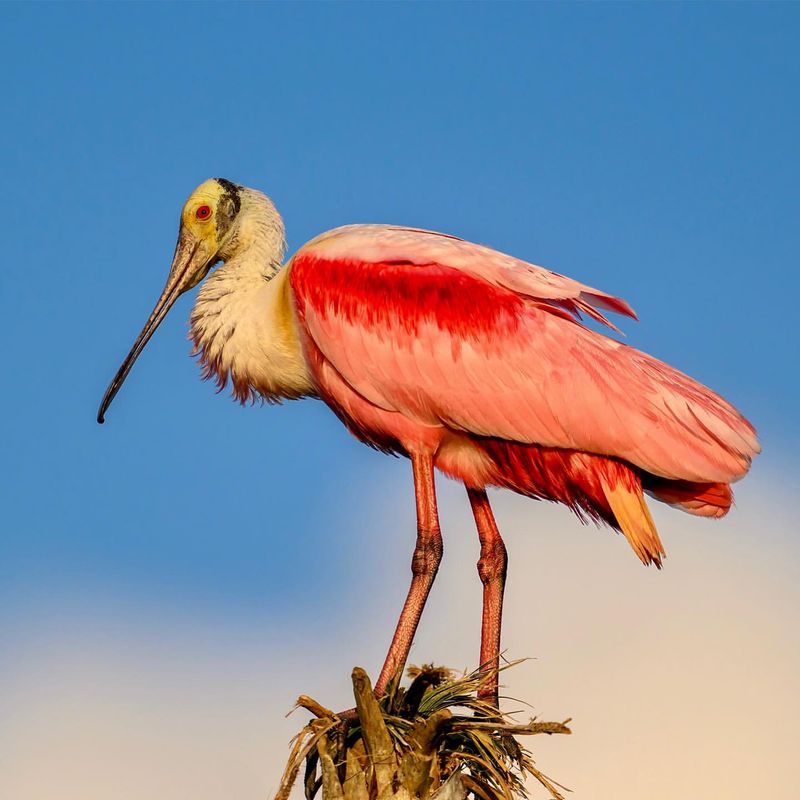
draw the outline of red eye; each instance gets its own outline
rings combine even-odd
[[[211,208],[207,205],[203,205],[198,207],[196,211],[196,218],[200,220],[204,220],[208,219],[211,215]]]

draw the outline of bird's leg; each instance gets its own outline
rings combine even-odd
[[[415,488],[417,519],[417,539],[412,561],[412,579],[410,588],[382,669],[374,688],[377,696],[382,695],[389,681],[398,676],[404,668],[417,627],[441,560],[443,548],[438,518],[435,490],[432,457],[425,455],[411,455]]]
[[[492,703],[499,708],[498,679],[502,610],[503,597],[507,568],[507,552],[495,521],[485,489],[466,488],[476,523],[481,546],[480,557],[477,564],[478,571],[483,587],[483,604],[480,651],[480,669],[487,669],[491,672],[478,690],[478,697]]]

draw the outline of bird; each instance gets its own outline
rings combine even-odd
[[[321,398],[356,438],[381,452],[407,457],[411,461],[417,520],[410,587],[374,690],[379,697],[401,675],[443,554],[434,475],[437,471],[464,484],[480,541],[478,571],[483,590],[479,664],[485,675],[478,696],[497,707],[503,601],[508,555],[486,492],[491,486],[567,505],[582,522],[593,521],[621,532],[643,564],[661,567],[665,552],[644,495],[699,517],[722,518],[732,505],[731,483],[743,478],[760,448],[754,427],[737,409],[713,391],[665,363],[599,330],[601,324],[618,333],[607,313],[637,318],[626,301],[544,268],[451,235],[417,228],[380,224],[356,224],[335,228],[312,239],[286,261],[285,227],[277,208],[264,193],[219,177],[198,185],[182,208],[177,242],[166,284],[148,320],[103,396],[96,419],[101,422],[132,366],[178,297],[202,282],[190,318],[190,337],[203,374],[242,403]]]

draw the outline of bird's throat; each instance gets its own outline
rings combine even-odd
[[[206,378],[214,379],[221,390],[230,382],[234,397],[243,403],[261,399],[273,402],[316,394],[301,345],[288,278],[289,266],[280,268],[273,266],[253,268],[236,258],[219,268],[201,288],[191,317],[191,335]]]

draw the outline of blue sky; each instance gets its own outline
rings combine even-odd
[[[404,493],[405,468],[358,446],[318,402],[244,411],[198,382],[185,337],[190,299],[180,302],[133,372],[102,429],[92,420],[99,398],[162,287],[174,243],[178,211],[189,190],[206,177],[219,174],[267,190],[284,214],[291,249],[327,227],[354,221],[386,221],[446,230],[492,245],[626,297],[642,320],[624,327],[631,342],[672,362],[723,393],[743,409],[761,430],[767,452],[757,468],[796,457],[800,384],[795,362],[800,114],[794,93],[800,73],[796,42],[800,12],[793,6],[446,6],[283,5],[49,6],[5,5],[5,123],[0,131],[6,187],[1,201],[7,234],[2,289],[7,362],[2,421],[9,459],[3,563],[5,606],[76,584],[151,596],[163,593],[258,604],[295,586],[307,565],[295,557],[298,538],[323,563],[342,556],[338,536],[327,535],[332,514],[357,544],[365,536],[337,499],[345,492],[370,494],[388,473]]]
[[[413,531],[381,540],[380,509],[412,502],[407,463],[381,456],[354,442],[320,402],[242,409],[200,382],[185,339],[191,298],[182,298],[139,361],[101,428],[93,420],[101,395],[161,291],[174,245],[178,212],[188,192],[208,176],[223,176],[267,191],[284,215],[291,250],[326,228],[350,222],[392,222],[443,230],[485,243],[627,298],[642,321],[622,324],[630,342],[678,366],[725,395],[757,424],[766,450],[754,469],[765,476],[796,475],[800,396],[796,334],[799,247],[800,7],[790,4],[443,4],[431,5],[3,4],[2,95],[4,269],[0,275],[6,377],[2,403],[4,525],[0,543],[0,629],[13,641],[44,635],[45,623],[70,627],[76,608],[124,608],[163,619],[223,619],[233,627],[269,618],[277,628],[301,621],[321,630],[363,600],[362,589],[346,577],[371,559],[392,560],[404,581]],[[320,614],[313,585],[331,585],[330,618]]]

